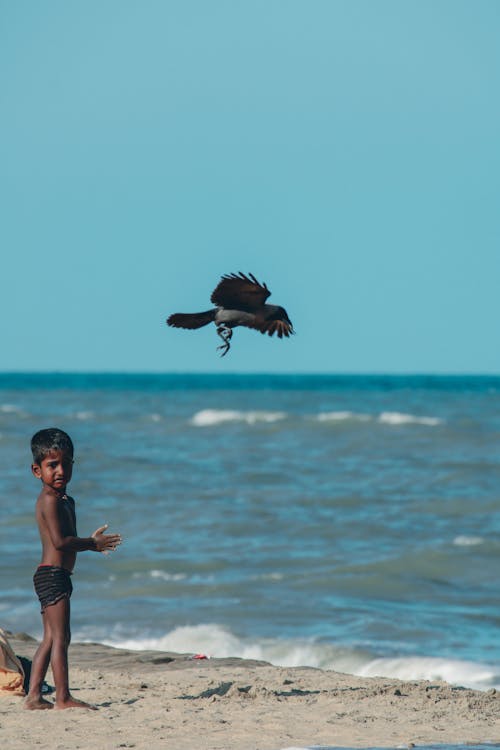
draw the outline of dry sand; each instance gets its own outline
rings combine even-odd
[[[480,692],[453,687],[444,682],[402,681],[385,678],[360,678],[336,672],[309,668],[280,668],[261,662],[236,659],[193,660],[189,655],[116,649],[94,644],[73,644],[70,649],[70,675],[73,696],[98,706],[99,710],[24,711],[22,698],[1,694],[0,699],[0,742],[2,750],[97,748],[101,750],[124,748],[184,750],[279,750],[283,748],[312,745],[361,747],[365,746],[392,747],[415,744],[500,742],[500,692]],[[37,644],[27,636],[19,634],[8,638],[16,654],[31,659]]]

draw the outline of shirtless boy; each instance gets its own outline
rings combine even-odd
[[[90,705],[75,699],[70,694],[68,672],[68,649],[70,641],[70,598],[72,591],[71,577],[78,552],[88,550],[105,553],[115,550],[121,542],[120,534],[104,534],[107,524],[99,528],[88,538],[77,537],[74,499],[66,495],[66,487],[72,476],[74,448],[70,436],[58,429],[51,428],[38,431],[30,441],[33,457],[32,472],[43,484],[36,503],[36,516],[42,547],[41,563],[34,575],[34,586],[40,601],[43,625],[43,638],[34,656],[31,671],[29,691],[24,704],[27,709],[95,708]],[[50,662],[56,690],[55,705],[42,697],[41,689]]]

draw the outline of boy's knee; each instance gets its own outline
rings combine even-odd
[[[66,648],[70,645],[71,639],[71,634],[69,630],[64,629],[60,633],[55,635],[53,641],[54,645],[59,644]]]
[[[61,639],[63,643],[66,648],[70,645],[71,639],[71,632],[69,628],[65,628],[62,633],[61,635]]]

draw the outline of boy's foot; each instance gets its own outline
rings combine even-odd
[[[27,696],[24,702],[23,707],[28,710],[37,710],[52,709],[54,708],[54,704],[46,700],[41,697],[33,697]]]
[[[58,710],[73,708],[80,708],[94,710],[98,710],[97,707],[79,700],[75,699],[71,696],[66,700],[61,702],[57,702],[57,698],[54,708]]]

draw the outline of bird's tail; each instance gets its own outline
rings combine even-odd
[[[217,308],[212,309],[204,312],[195,313],[191,314],[177,313],[170,315],[167,320],[166,323],[170,326],[187,329],[198,329],[214,321]]]

